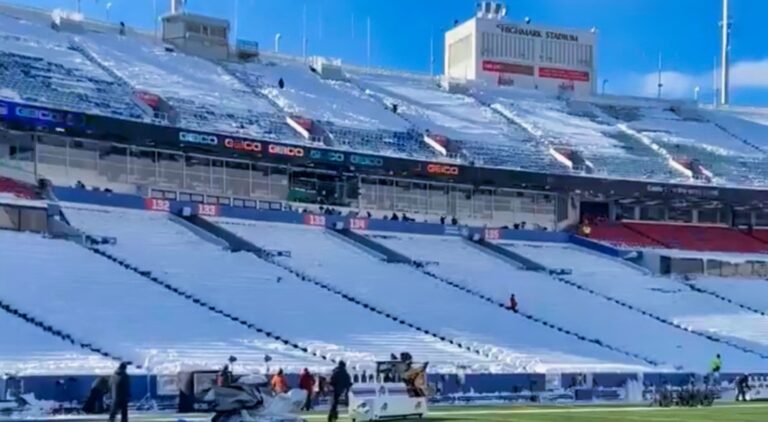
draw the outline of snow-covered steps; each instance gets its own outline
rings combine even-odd
[[[713,297],[693,291],[688,287],[664,277],[653,277],[633,266],[616,258],[606,257],[574,245],[518,242],[504,242],[503,246],[514,250],[551,268],[569,269],[573,274],[554,277],[560,282],[599,297],[679,330],[728,346],[732,353],[739,351],[758,357],[764,361],[768,354],[768,341],[765,336],[768,332],[768,318],[746,310]],[[743,354],[739,358],[745,367],[756,365]]]
[[[364,369],[375,367],[375,361],[388,358],[390,354],[406,351],[429,361],[436,371],[451,373],[458,371],[460,366],[472,372],[496,372],[504,363],[466,351],[370,311],[310,282],[301,279],[289,271],[258,258],[241,247],[239,252],[233,252],[203,241],[187,228],[171,220],[167,214],[132,210],[64,205],[64,211],[72,223],[87,230],[116,238],[116,245],[103,245],[103,249],[185,292],[242,320],[250,321],[262,328],[334,360],[343,359],[351,365]],[[281,248],[262,247],[268,253],[279,253]]]
[[[569,336],[525,318],[511,318],[508,311],[476,299],[457,289],[431,277],[410,266],[383,262],[330,234],[323,228],[282,224],[251,222],[218,219],[218,223],[266,249],[286,252],[273,258],[320,280],[330,286],[391,314],[461,343],[482,351],[502,362],[512,372],[582,369],[588,368],[601,372],[620,369],[629,370],[651,367],[642,362]]]
[[[219,368],[231,355],[237,356],[242,367],[257,372],[264,371],[264,355],[272,356],[274,365],[297,370],[310,365],[323,370],[332,365],[261,335],[237,323],[217,315],[185,298],[175,294],[131,270],[122,267],[72,242],[47,239],[29,234],[0,231],[0,244],[15,246],[0,248],[0,267],[13,269],[4,272],[3,277],[23,280],[23,289],[16,283],[0,283],[0,297],[21,309],[33,309],[36,317],[54,324],[60,330],[83,342],[90,342],[120,358],[150,367],[154,373],[175,373],[181,368],[192,366],[211,369]]]
[[[511,293],[516,295],[519,311],[525,312],[590,339],[599,339],[606,344],[652,358],[671,367],[687,370],[704,370],[715,353],[727,351],[730,363],[741,370],[757,369],[765,365],[765,361],[757,356],[739,351],[660,321],[562,281],[544,272],[524,271],[494,256],[484,253],[466,241],[456,237],[412,235],[389,233],[369,233],[373,239],[426,264],[426,270],[491,298],[496,302],[507,304]],[[547,250],[550,260],[535,259],[552,267],[571,269],[573,263],[580,268],[597,270],[605,265],[602,256],[589,254],[581,256],[578,261],[568,258],[559,261],[559,249]],[[627,275],[616,275],[612,281],[619,287]],[[565,247],[558,244],[540,244],[554,248]],[[619,264],[630,273],[634,270]]]
[[[4,311],[8,316],[15,317],[60,340],[68,343],[81,349],[110,360],[115,364],[122,361],[122,358],[102,348],[84,340],[77,339],[72,335],[54,325],[45,322],[38,317],[26,311],[18,309],[17,307],[0,298],[0,310]],[[18,359],[30,358],[22,355],[14,357]],[[15,339],[8,338],[11,344]],[[137,365],[141,368],[141,362]]]
[[[53,335],[48,331],[42,328],[43,323],[37,324],[32,323],[29,318],[22,318],[21,313],[31,317],[29,313],[23,312],[8,304],[3,303],[0,307],[0,332],[5,333],[6,340],[0,343],[0,373],[20,375],[49,375],[102,374],[111,373],[116,365],[115,359],[111,357],[105,357],[97,351],[92,351],[82,347],[76,340]],[[94,349],[100,349],[92,344]]]
[[[208,303],[205,299],[200,298],[152,275],[150,271],[144,270],[95,246],[91,246],[87,248],[96,254],[104,257],[129,270],[161,286],[167,290],[192,302],[196,305],[200,306],[217,315],[221,316],[256,332],[270,339],[301,352],[309,354],[327,360],[331,360],[326,356],[313,352],[306,348],[288,339],[284,338],[278,333],[274,333],[259,327],[255,324]]]

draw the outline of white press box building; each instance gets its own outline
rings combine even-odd
[[[499,2],[479,2],[476,16],[446,32],[444,66],[446,76],[453,79],[480,80],[497,85],[513,86],[525,89],[538,89],[548,93],[586,95],[595,93],[596,85],[596,32],[592,30],[577,30],[545,27],[526,22],[518,24],[506,21],[506,8]]]

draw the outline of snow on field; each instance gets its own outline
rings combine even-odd
[[[335,124],[351,128],[367,130],[381,129],[395,131],[408,131],[409,124],[349,82],[324,80],[310,70],[308,65],[300,62],[273,59],[261,64],[251,64],[238,67],[259,77],[262,83],[260,90],[271,98],[289,113],[316,120],[329,121]],[[282,78],[285,83],[284,89],[278,88],[278,81]]]
[[[512,372],[576,371],[585,370],[604,372],[626,370],[634,371],[644,367],[642,362],[572,338],[491,305],[423,274],[408,265],[383,263],[324,229],[294,225],[227,221],[219,223],[226,228],[269,250],[290,251],[291,256],[278,259],[348,293],[404,319],[466,344],[478,347],[505,363],[506,370]]]
[[[721,349],[718,344],[660,323],[653,319],[591,294],[566,285],[545,274],[517,269],[506,262],[484,252],[463,239],[451,237],[377,233],[368,236],[374,240],[418,260],[430,263],[428,269],[448,279],[460,283],[493,298],[500,303],[506,303],[510,294],[515,293],[521,310],[572,330],[589,338],[597,338],[607,344],[656,359],[668,367],[678,367],[693,371],[700,370]],[[736,361],[743,368],[761,368],[762,361],[751,355],[736,351],[728,354],[732,365]],[[627,329],[632,329],[632,335],[627,335]]]
[[[598,292],[633,304],[639,308],[667,318],[685,327],[689,327],[698,331],[715,333],[722,337],[751,348],[768,352],[768,318],[752,313],[713,297],[692,291],[682,283],[663,277],[652,277],[616,259],[600,256],[594,253],[572,245],[564,245],[541,243],[524,243],[504,242],[504,246],[550,268],[563,268],[572,270],[573,274],[567,277]],[[734,353],[729,348],[728,353]]]
[[[12,305],[28,312],[85,343],[89,343],[143,366],[147,362],[155,373],[174,373],[183,368],[219,368],[232,355],[236,355],[241,369],[251,371],[264,371],[264,355],[273,356],[272,364],[298,371],[305,366],[326,367],[326,363],[277,342],[211,312],[103,258],[72,242],[46,239],[34,234],[0,231],[0,244],[13,246],[0,248],[0,268],[5,268],[3,275],[19,281],[15,283],[0,283],[0,297]],[[23,261],[29,265],[17,265]]]

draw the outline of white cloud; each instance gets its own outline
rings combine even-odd
[[[712,91],[713,76],[711,71],[696,74],[692,74],[673,71],[662,71],[663,95],[668,98],[678,98],[691,97],[696,86],[700,86],[703,93]],[[735,62],[731,65],[730,84],[731,89],[768,89],[768,58],[760,60]],[[658,85],[658,72],[632,76],[630,76],[630,85],[625,87],[633,94],[652,97],[657,95]]]

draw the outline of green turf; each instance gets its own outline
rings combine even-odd
[[[437,409],[431,409],[426,422],[499,422],[503,421],[524,422],[670,422],[678,421],[689,422],[768,422],[768,405],[756,404],[745,404],[740,406],[728,405],[709,408],[684,408],[664,409],[640,407],[614,408],[553,408],[549,407],[537,408],[502,407]],[[306,418],[311,422],[324,420],[324,416],[315,414]],[[342,417],[341,421],[349,420]]]

